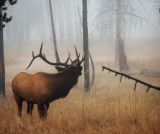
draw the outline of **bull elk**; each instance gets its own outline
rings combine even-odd
[[[35,56],[33,51],[32,56],[34,57],[33,58],[27,68],[28,69],[31,65],[35,59],[40,58],[44,61],[50,65],[51,65],[55,66],[59,73],[51,74],[43,72],[39,72],[34,74],[30,74],[25,72],[22,72],[16,75],[14,79],[12,81],[12,88],[18,108],[18,115],[21,116],[22,114],[22,105],[23,101],[27,101],[27,113],[33,114],[32,113],[32,112],[34,104],[38,104],[38,110],[40,118],[45,117],[46,117],[50,102],[51,102],[57,99],[66,97],[75,84],[77,84],[79,76],[81,75],[82,67],[81,65],[84,60],[84,56],[80,61],[80,53],[79,55],[75,46],[76,55],[76,59],[72,61],[70,57],[70,53],[65,63],[60,62],[58,63],[54,63],[49,61],[44,54],[42,54],[43,43],[42,42],[40,49],[39,54]],[[68,64],[69,59],[71,60],[71,64]]]

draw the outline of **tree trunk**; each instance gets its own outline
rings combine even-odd
[[[52,30],[53,42],[55,54],[57,64],[59,61],[60,63],[60,61],[57,48],[57,42],[55,28],[54,19],[53,15],[52,4],[51,0],[49,0],[49,6],[50,10],[51,22]]]
[[[95,68],[93,60],[90,52],[89,51],[90,62],[91,60],[92,73],[90,85],[93,86],[95,78]]]
[[[89,51],[89,56],[91,63],[92,73],[90,85],[91,87],[94,83],[95,77],[95,69],[94,62],[92,58],[91,53]],[[78,13],[79,19],[82,27],[83,29],[83,24],[79,10],[78,9]],[[77,35],[78,35],[78,34],[77,33]]]
[[[83,14],[82,12],[83,16],[83,50],[85,58],[84,63],[84,87],[87,92],[90,91],[90,78],[89,63],[89,50],[88,43],[89,45],[88,36],[88,29],[87,14],[87,0],[82,0]]]
[[[124,41],[120,38],[118,45],[118,52],[119,56],[118,54],[119,62],[119,70],[122,71],[126,71],[128,68],[127,62],[127,58],[125,54],[124,47]]]
[[[4,56],[4,46],[3,42],[4,44],[3,39],[3,28],[1,28],[0,31],[0,100],[4,98],[5,96],[5,71]],[[2,18],[0,18],[0,24],[2,24]],[[2,9],[0,9],[0,14],[2,14]]]
[[[117,13],[116,17],[117,15],[116,20],[117,18],[116,23],[116,41],[115,56],[115,63],[118,64],[120,72],[121,71],[127,70],[128,66],[127,68],[127,58],[125,54],[124,45],[123,39],[122,39],[121,35],[121,31],[122,23],[121,25],[122,18],[122,14],[121,12],[122,4],[121,0],[117,0]]]
[[[121,10],[121,0],[117,0],[117,8],[116,23],[116,42],[115,57],[115,63],[118,64],[119,62],[119,55],[118,46],[121,35],[121,12],[120,14]]]

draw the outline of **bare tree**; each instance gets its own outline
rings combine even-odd
[[[121,30],[122,32],[121,27],[122,29],[121,25],[122,27],[121,21],[122,23],[122,2],[121,0],[117,0],[117,9],[116,13],[117,11],[116,16],[116,41],[115,56],[115,62],[118,63],[119,67],[119,69],[120,71],[127,70],[128,66],[127,63],[127,59],[124,48],[124,42],[121,35]]]
[[[55,54],[57,64],[59,61],[60,63],[59,54],[58,56],[57,42],[55,28],[54,19],[53,15],[52,4],[51,0],[49,0],[49,4],[50,12],[51,20],[52,30],[53,42]]]
[[[5,70],[4,55],[4,49],[3,34],[3,29],[1,29],[0,32],[0,99],[4,98],[5,94]],[[2,14],[2,10],[0,8],[0,14]],[[2,22],[2,16],[0,19],[0,22]]]
[[[7,17],[7,13],[6,12],[7,8],[6,4],[7,2],[11,5],[13,5],[18,1],[14,0],[2,0],[4,1],[0,1],[0,99],[3,99],[5,96],[5,70],[4,55],[4,49],[3,34],[3,27],[5,27],[5,24],[11,21],[12,17]]]
[[[125,53],[125,46],[124,37],[126,32],[125,30],[125,26],[126,26],[128,22],[127,21],[132,19],[132,22],[129,22],[136,25],[138,19],[141,23],[143,19],[144,20],[146,21],[146,19],[134,13],[135,9],[133,8],[131,4],[132,4],[131,1],[119,0],[114,0],[110,1],[106,0],[105,2],[104,0],[102,4],[101,2],[102,9],[98,15],[101,21],[103,22],[102,25],[103,28],[106,27],[108,31],[109,28],[113,29],[115,28],[116,35],[116,39],[115,56],[115,63],[118,64],[120,72],[128,69],[127,58],[126,54]],[[112,15],[110,16],[110,20],[107,20],[107,23],[105,18],[107,17],[106,14]],[[143,7],[144,8],[145,8],[141,0],[137,0]],[[133,20],[134,18],[134,22]]]
[[[82,10],[83,22],[83,50],[85,58],[84,63],[84,85],[85,89],[87,92],[90,91],[90,78],[89,63],[89,48],[88,43],[89,45],[88,36],[88,23],[87,18],[88,20],[87,15],[87,0],[82,0],[82,4],[83,12]]]
[[[95,77],[95,68],[93,59],[91,55],[91,53],[89,50],[89,57],[91,64],[92,73],[91,74],[90,85],[91,87],[94,83]],[[83,24],[81,15],[79,9],[78,10],[78,14],[81,26],[82,26],[82,32],[83,30]],[[88,36],[89,36],[89,35],[88,34]]]
[[[155,6],[159,11],[160,14],[160,1],[159,0],[155,0],[156,5]]]

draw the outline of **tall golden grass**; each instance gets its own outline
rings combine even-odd
[[[90,94],[85,94],[83,87],[83,81],[82,76],[77,85],[71,90],[69,94],[66,98],[62,99],[52,102],[48,112],[47,120],[39,120],[36,105],[33,112],[33,116],[31,118],[26,112],[26,103],[24,103],[23,108],[23,114],[21,120],[17,115],[17,107],[15,103],[14,98],[12,94],[10,84],[10,79],[7,83],[7,96],[5,100],[0,102],[0,134],[160,134],[160,92],[152,90],[146,95],[146,87],[139,84],[135,93],[133,90],[135,82],[123,79],[121,84],[118,78],[113,75],[106,72],[101,73],[101,67],[96,65],[96,78],[95,83]],[[148,82],[158,85],[160,82],[160,78],[151,76],[136,76]],[[129,63],[135,68],[139,68],[145,62],[139,62],[138,65],[136,61]]]

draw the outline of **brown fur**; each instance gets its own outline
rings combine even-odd
[[[12,82],[12,89],[15,96],[15,99],[17,103],[18,107],[19,114],[21,117],[22,107],[22,103],[24,100],[27,101],[28,105],[27,112],[32,114],[33,105],[36,104],[38,104],[38,109],[40,116],[40,117],[44,117],[49,107],[49,103],[54,100],[65,97],[69,92],[72,87],[78,82],[78,78],[81,74],[82,68],[78,63],[76,66],[72,66],[56,74],[52,74],[41,72],[34,74],[25,73],[25,72],[20,73],[16,76],[15,77]]]

